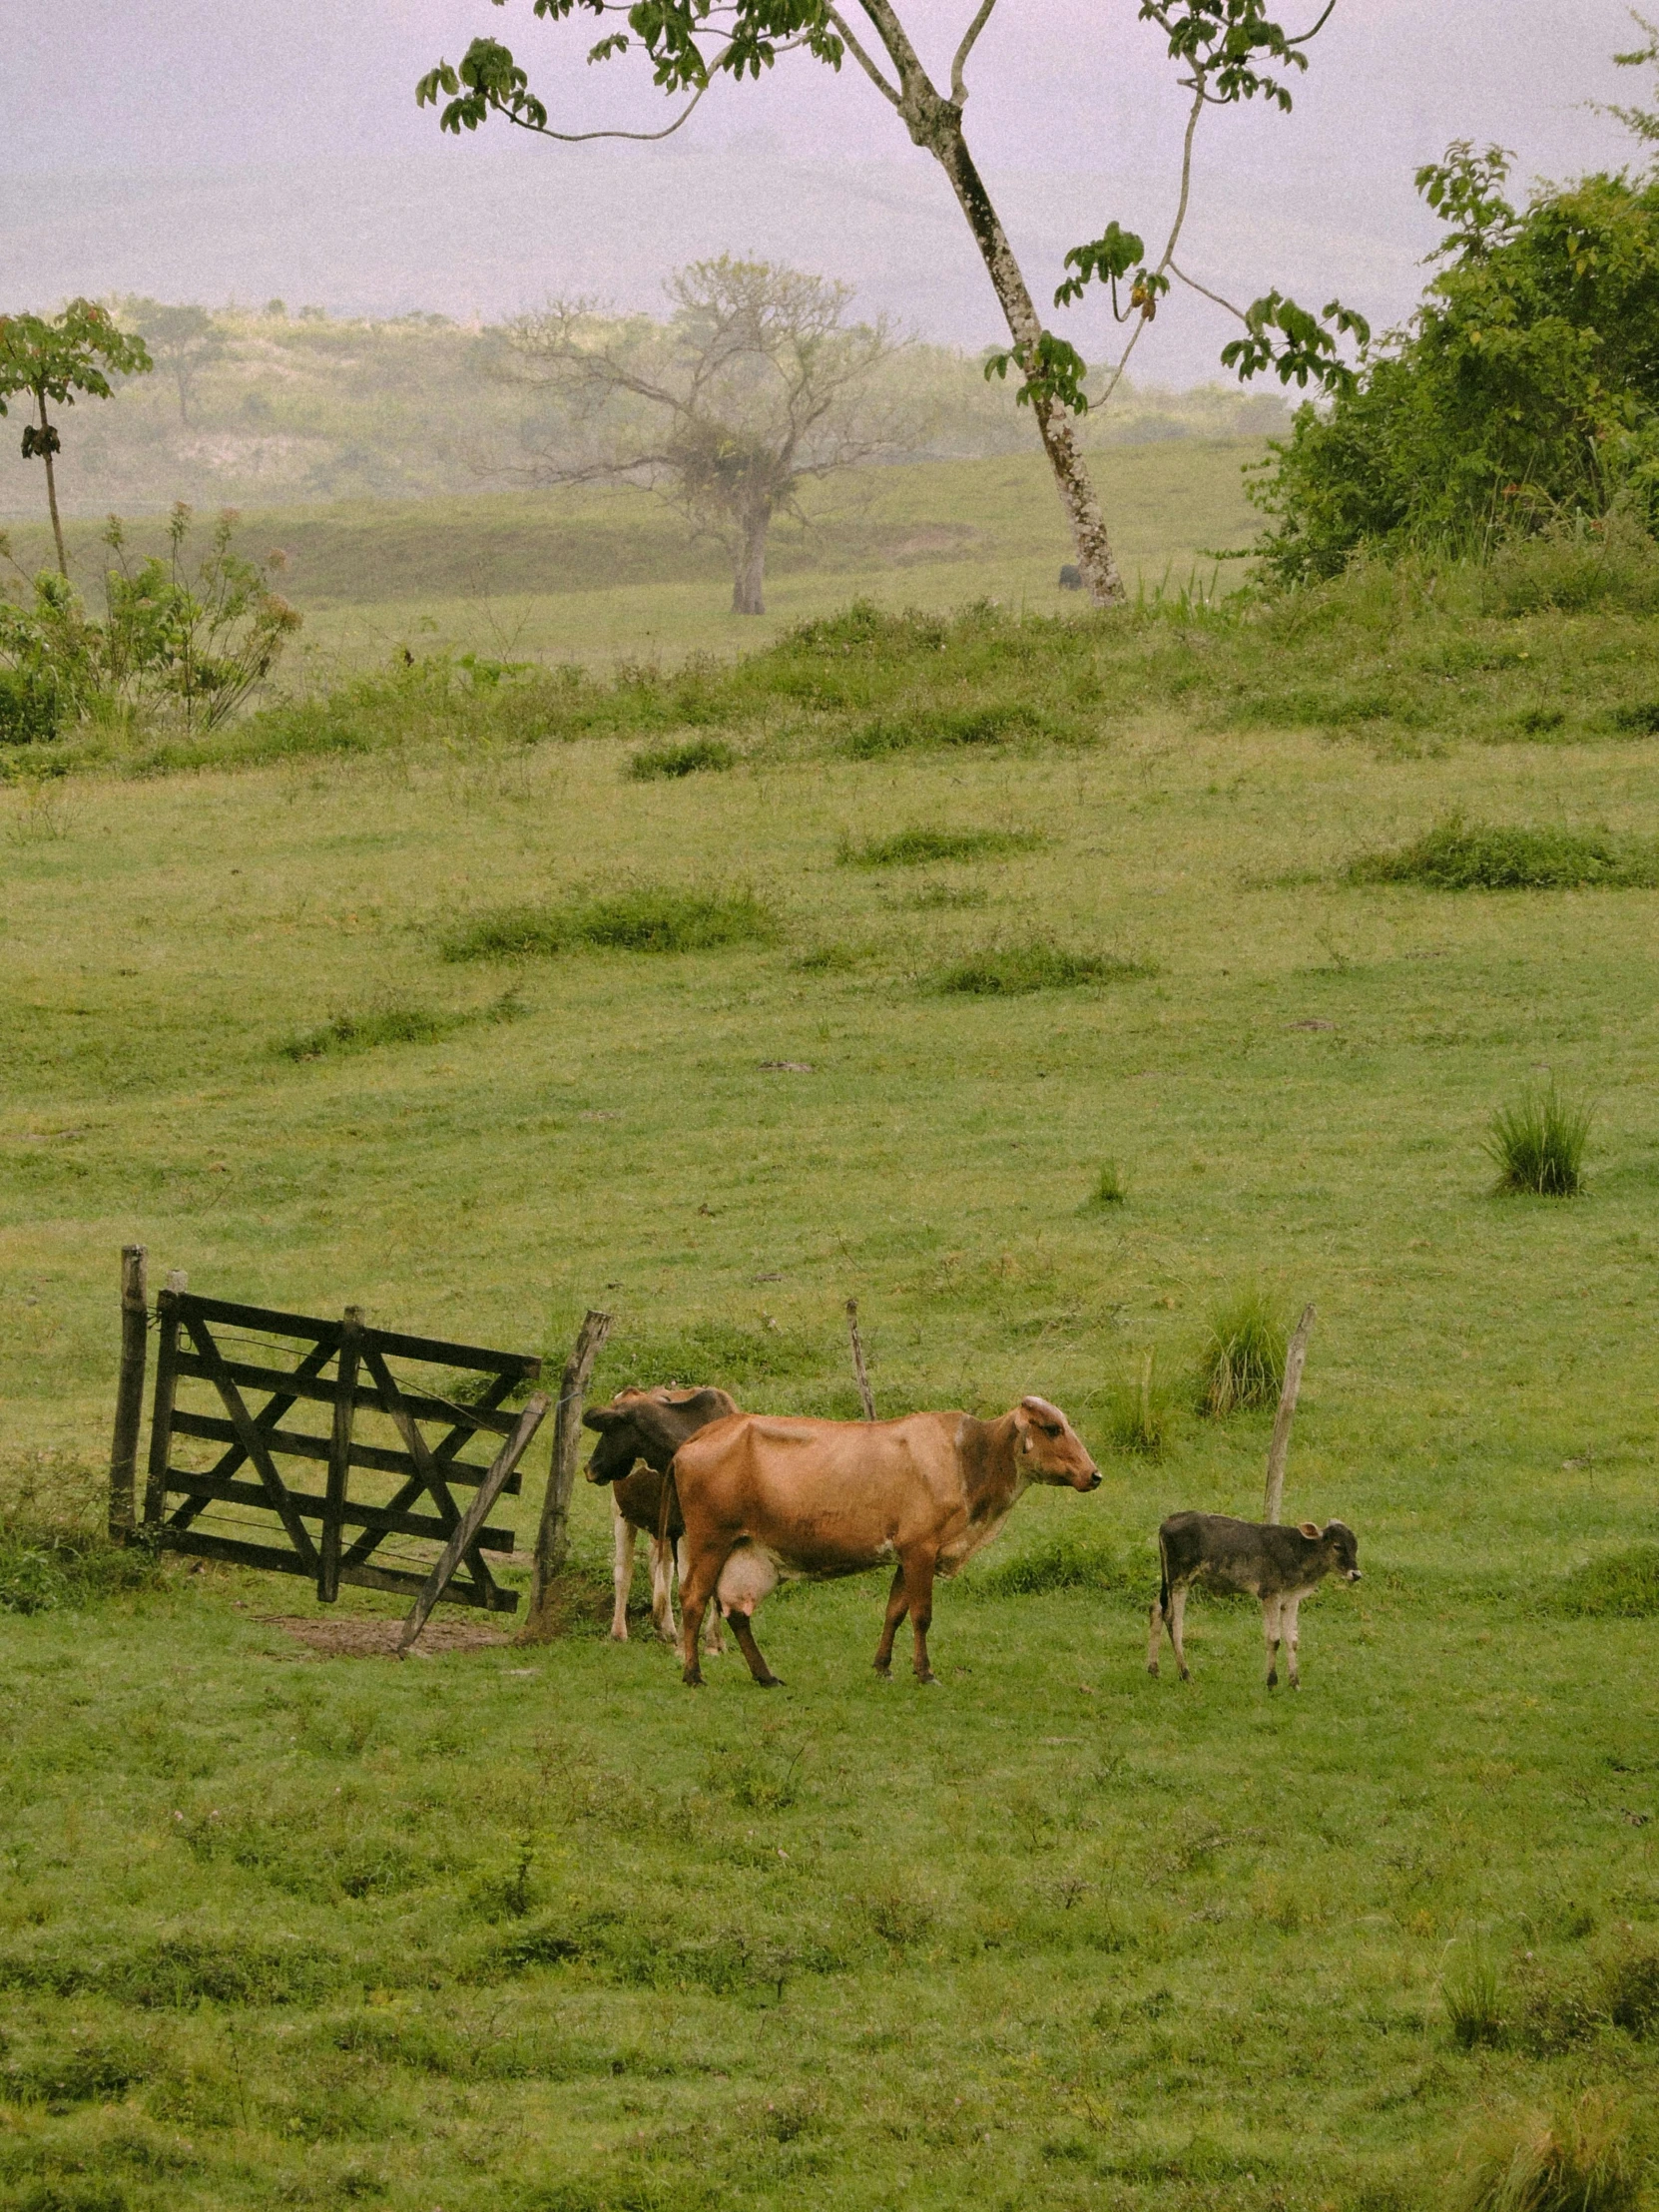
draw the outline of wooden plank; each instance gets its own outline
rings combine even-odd
[[[462,1519],[428,1444],[410,1414],[397,1382],[376,1346],[367,1346],[364,1355],[384,1407],[406,1442],[422,1480],[440,1514],[452,1530]],[[475,1581],[493,1587],[493,1578],[483,1561],[476,1542],[464,1554]],[[494,1471],[493,1466],[485,1478],[486,1486]]]
[[[337,1343],[341,1325],[338,1319],[325,1319],[276,1311],[234,1302],[193,1295],[189,1300],[190,1310],[200,1318],[212,1323],[252,1329],[265,1334],[316,1340],[331,1347]]]
[[[333,1382],[312,1378],[301,1379],[297,1371],[284,1371],[217,1355],[219,1367],[209,1367],[196,1354],[180,1353],[179,1374],[217,1382],[220,1373],[239,1385],[292,1395],[332,1406],[335,1392]],[[512,1433],[513,1417],[487,1408],[483,1403],[471,1408],[435,1395],[404,1392],[404,1401],[416,1418],[445,1420],[451,1423],[504,1436]],[[381,1410],[377,1393],[359,1387],[354,1397],[357,1410]]]
[[[1316,1317],[1315,1305],[1309,1303],[1288,1348],[1284,1382],[1271,1442],[1265,1486],[1264,1519],[1269,1523],[1278,1523],[1281,1512],[1290,1438],[1312,1328]]]
[[[222,1537],[195,1530],[174,1531],[164,1524],[155,1530],[155,1540],[166,1550],[295,1576],[308,1576],[311,1571],[294,1554],[279,1549]],[[349,1568],[341,1564],[341,1582],[399,1596],[423,1591],[426,1577],[369,1566]],[[450,1583],[445,1602],[511,1614],[518,1606],[517,1594],[506,1589],[485,1593],[457,1580]]]
[[[313,1574],[318,1571],[318,1556],[309,1534],[288,1501],[287,1494],[262,1433],[258,1430],[242,1396],[205,1324],[196,1313],[187,1311],[185,1321],[208,1379],[213,1381],[265,1485],[272,1506],[276,1510],[302,1560]]]
[[[568,1550],[568,1514],[581,1436],[582,1401],[595,1360],[611,1328],[611,1315],[590,1309],[582,1322],[561,1378],[550,1471],[535,1543],[532,1597],[526,1637],[553,1633],[548,1610],[552,1585],[564,1565]]]
[[[143,1525],[153,1528],[161,1523],[165,1510],[166,1484],[178,1365],[179,1301],[186,1295],[188,1279],[183,1271],[172,1271],[157,1299],[158,1352]]]
[[[346,1499],[356,1384],[362,1338],[361,1308],[349,1306],[344,1309],[337,1356],[336,1388],[328,1454],[324,1512],[318,1540],[319,1565],[317,1595],[320,1602],[331,1603],[337,1599],[341,1543],[341,1516]]]
[[[121,1286],[121,1351],[108,1492],[107,1527],[111,1539],[121,1543],[134,1528],[136,1473],[147,1359],[148,1302],[145,1246],[131,1245],[123,1248]]]
[[[448,1523],[431,1514],[412,1513],[389,1504],[375,1505],[346,1499],[340,1510],[343,1525],[376,1530],[382,1534],[403,1534],[442,1544],[458,1523]],[[273,1511],[267,1491],[257,1481],[168,1469],[169,1491],[194,1501],[198,1509],[211,1502],[236,1503]],[[289,1488],[286,1493],[295,1510],[305,1519],[324,1520],[329,1506],[325,1493],[309,1493]],[[514,1531],[500,1527],[481,1530],[478,1543],[493,1550],[511,1550]],[[189,1526],[189,1521],[176,1515],[166,1524],[171,1527]]]
[[[542,1364],[538,1356],[515,1354],[377,1329],[364,1330],[365,1345],[371,1342],[382,1355],[498,1374],[509,1374],[522,1381],[539,1379]]]
[[[206,1417],[175,1407],[172,1434],[198,1436],[229,1442],[230,1447],[210,1471],[214,1476],[231,1476],[247,1459],[233,1423],[217,1419],[210,1424]],[[275,1424],[294,1403],[292,1396],[271,1398],[256,1417],[256,1425],[270,1438],[279,1433]],[[332,1356],[332,1347],[320,1343],[307,1354],[296,1372],[307,1377],[316,1374]],[[168,1518],[169,1527],[187,1527],[206,1500],[189,1500]]]
[[[507,1441],[451,1536],[408,1617],[397,1648],[400,1655],[406,1653],[419,1634],[434,1606],[443,1596],[461,1560],[478,1541],[484,1517],[537,1430],[549,1406],[546,1394],[537,1392],[527,1401],[512,1437]]]
[[[446,1478],[451,1481],[477,1481],[487,1470],[461,1472],[462,1463],[453,1460],[450,1455],[469,1439],[473,1431],[455,1427],[433,1449],[433,1456],[445,1465]],[[491,1411],[516,1385],[516,1379],[503,1374],[487,1390],[481,1404]],[[417,1474],[412,1474],[390,1503],[393,1509],[402,1510],[412,1504],[425,1487]],[[349,1563],[356,1564],[372,1550],[376,1539],[369,1535],[357,1539],[345,1556]],[[522,1471],[516,1467],[501,1494],[518,1495],[522,1486]]]
[[[234,1425],[226,1417],[179,1408],[174,1413],[173,1435],[236,1444],[208,1473],[230,1473],[246,1459]],[[416,1489],[424,1488],[410,1454],[393,1448],[363,1443],[353,1438],[348,1461],[353,1469],[392,1474],[412,1480]],[[331,1440],[326,1436],[275,1427],[265,1428],[263,1413],[256,1417],[275,1455],[327,1462]],[[487,1464],[450,1458],[441,1461],[445,1481],[451,1484],[476,1484],[488,1471]],[[508,1494],[515,1494],[522,1481],[522,1470],[517,1470]],[[468,1441],[473,1432],[467,1430],[460,1441]]]

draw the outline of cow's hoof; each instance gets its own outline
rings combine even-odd
[[[1278,1686],[1278,1680],[1277,1675],[1270,1673],[1266,1680],[1266,1687],[1270,1690],[1275,1690]]]
[[[885,1665],[876,1661],[873,1665],[873,1671],[878,1682],[886,1684],[892,1681],[890,1665]]]
[[[610,1632],[610,1640],[620,1643],[627,1643],[629,1639],[626,1628],[613,1628]]]
[[[686,1672],[683,1676],[683,1686],[697,1690],[705,1686],[700,1673]]]
[[[1151,1678],[1158,1679],[1160,1672],[1159,1664],[1155,1661],[1148,1663],[1146,1670]]]
[[[783,1679],[770,1674],[764,1677],[755,1678],[757,1687],[766,1690],[784,1687]]]
[[[916,1679],[917,1686],[922,1688],[938,1686],[938,1678],[930,1671],[923,1674],[917,1674]]]

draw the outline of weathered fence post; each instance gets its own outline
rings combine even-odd
[[[168,1458],[171,1440],[180,1323],[176,1302],[188,1289],[188,1277],[184,1271],[171,1271],[157,1299],[158,1355],[144,1513],[145,1526],[160,1522],[165,1512]]]
[[[867,1421],[874,1421],[876,1417],[873,1399],[867,1374],[857,1317],[857,1303],[855,1299],[848,1299],[845,1306],[854,1374],[862,1407],[862,1417]]]
[[[596,1360],[613,1324],[611,1314],[591,1309],[585,1315],[563,1372],[556,1407],[550,1469],[535,1546],[530,1607],[519,1641],[543,1641],[556,1631],[552,1611],[553,1588],[569,1554],[568,1517],[580,1443],[584,1394]]]
[[[1278,1523],[1281,1513],[1290,1438],[1311,1332],[1316,1316],[1315,1305],[1308,1304],[1288,1347],[1284,1382],[1270,1446],[1265,1491],[1264,1518],[1269,1524]]]
[[[325,1510],[319,1535],[317,1596],[320,1602],[335,1603],[338,1594],[342,1528],[341,1517],[348,1486],[351,1438],[354,1421],[363,1310],[349,1305],[343,1311],[336,1370],[336,1379],[325,1492]]]
[[[437,1601],[441,1598],[468,1546],[472,1543],[548,1409],[546,1394],[537,1392],[529,1398],[512,1433],[482,1477],[474,1497],[451,1534],[407,1618],[395,1652],[400,1659],[407,1656]]]
[[[120,1372],[115,1413],[108,1501],[108,1533],[113,1541],[123,1542],[134,1528],[136,1473],[146,1369],[148,1312],[146,1250],[142,1244],[123,1247],[121,1289],[122,1331]]]

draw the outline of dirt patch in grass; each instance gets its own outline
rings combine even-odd
[[[394,1657],[403,1626],[403,1619],[361,1618],[318,1619],[306,1616],[262,1616],[266,1624],[279,1629],[320,1657],[343,1658]],[[427,1622],[414,1649],[414,1655],[428,1657],[504,1645],[512,1641],[509,1631],[467,1620],[434,1619]]]

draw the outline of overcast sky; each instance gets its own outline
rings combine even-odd
[[[796,56],[761,84],[722,85],[670,149],[603,150],[540,144],[497,125],[457,144],[412,104],[416,74],[483,31],[515,45],[561,124],[655,126],[661,102],[631,63],[584,68],[593,23],[539,24],[524,0],[0,0],[9,89],[0,148],[0,263],[8,298],[37,306],[77,291],[309,300],[335,311],[499,313],[572,289],[648,304],[666,268],[699,253],[758,250],[844,276],[929,335],[980,343],[997,335],[994,307],[941,178],[851,66],[838,76]],[[1458,135],[1515,147],[1524,177],[1623,162],[1630,143],[1586,102],[1647,92],[1609,57],[1635,35],[1622,0],[1340,0],[1289,118],[1258,111],[1210,115],[1200,146],[1192,273],[1245,297],[1273,282],[1343,294],[1385,319],[1402,312],[1420,280],[1414,264],[1433,234],[1411,192],[1411,171]],[[1114,216],[1151,238],[1170,210],[1180,93],[1135,0],[1002,0],[975,57],[968,130],[1043,296],[1065,247]],[[1164,317],[1147,365],[1177,381],[1202,372],[1224,332],[1210,309]],[[904,0],[926,53],[944,64],[971,0]],[[1288,23],[1315,11],[1316,0],[1284,0]]]

